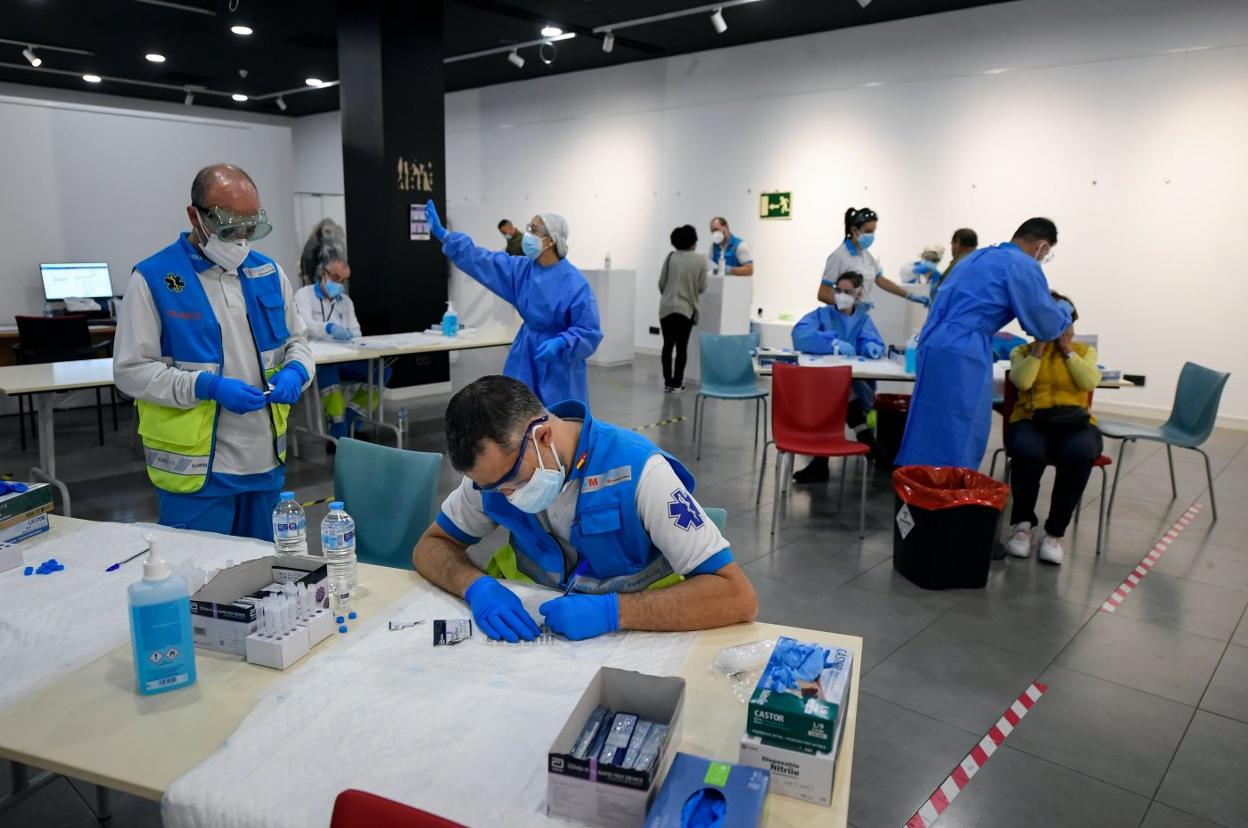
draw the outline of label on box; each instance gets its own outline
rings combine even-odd
[[[836,750],[839,746],[840,736],[839,730],[833,752],[812,754],[768,745],[756,737],[744,735],[740,742],[739,760],[740,764],[767,769],[771,772],[770,792],[825,806],[831,804],[834,779]]]
[[[823,648],[824,662],[817,675],[808,680],[794,679],[791,686],[781,689],[768,685],[770,676],[793,674],[783,663],[784,655],[802,644],[791,639],[781,637],[748,704],[747,733],[762,738],[770,743],[808,752],[827,752],[832,750],[840,721],[840,713],[847,696],[853,657],[852,652],[843,648]]]

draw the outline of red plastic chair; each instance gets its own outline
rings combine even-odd
[[[1003,439],[1003,447],[994,451],[990,467],[990,476],[995,476],[995,466],[999,455],[1006,454],[1006,461],[1004,467],[1004,481],[1009,483],[1009,457],[1004,446],[1005,434],[1009,427],[1013,409],[1017,401],[1017,389],[1009,379],[1009,373],[1007,370],[1004,386],[1002,413],[1003,417],[1002,431]],[[1107,467],[1113,464],[1113,459],[1103,453],[1093,461],[1093,467],[1100,469],[1102,476],[1102,489],[1098,509],[1098,526],[1095,552],[1098,556],[1101,552],[1106,509]],[[1078,524],[1081,513],[1082,497],[1076,507],[1075,523]],[[1091,410],[1094,392],[1088,391],[1087,406]],[[1045,465],[1056,466],[1055,462],[1048,460]]]
[[[853,372],[849,366],[827,367],[806,367],[775,362],[772,377],[772,440],[764,444],[756,504],[760,501],[767,460],[767,448],[774,443],[777,449],[776,480],[776,501],[773,507],[771,534],[775,534],[782,497],[787,496],[795,455],[842,458],[841,503],[843,499],[848,457],[855,456],[862,458],[862,483],[860,503],[860,538],[865,535],[865,513],[868,446],[845,438],[846,418]]]
[[[337,796],[331,818],[331,828],[467,828],[460,824],[395,801],[355,789],[346,789]]]

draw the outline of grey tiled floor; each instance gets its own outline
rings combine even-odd
[[[1094,556],[1100,476],[1094,476],[1086,494],[1083,520],[1067,534],[1067,561],[1059,569],[1030,559],[995,562],[986,589],[931,592],[917,588],[892,570],[893,497],[887,474],[877,470],[870,476],[866,538],[857,538],[857,476],[851,478],[844,511],[837,509],[837,487],[795,487],[781,514],[780,531],[772,539],[773,466],[766,471],[761,506],[755,506],[759,454],[752,448],[753,412],[749,405],[712,402],[701,462],[693,460],[690,419],[645,432],[689,464],[703,504],[726,507],[733,553],[757,586],[761,620],[862,635],[865,645],[850,819],[857,828],[900,827],[1028,683],[1039,678],[1050,689],[938,822],[937,826],[1143,826],[1153,828],[1248,825],[1248,576],[1248,432],[1217,431],[1207,445],[1214,462],[1221,521],[1212,521],[1199,457],[1175,451],[1179,498],[1172,501],[1164,452],[1143,443],[1130,446],[1103,555]],[[143,521],[155,518],[155,501],[123,416],[122,431],[97,448],[91,411],[58,416],[58,446],[78,517]],[[694,396],[663,396],[656,359],[639,356],[630,367],[591,370],[591,398],[596,414],[627,427],[693,414]],[[0,826],[91,826],[92,787],[61,779],[0,818]],[[1196,501],[1206,506],[1113,616],[1096,609],[1185,509]],[[332,461],[319,446],[305,445],[304,456],[290,463],[288,480],[304,499],[324,497],[332,490]],[[410,406],[413,448],[441,451],[443,397]],[[15,419],[0,420],[0,470],[22,475],[36,455],[19,452]],[[115,794],[113,825],[159,825],[159,805]],[[456,385],[501,368],[503,353],[464,354],[452,369]],[[444,492],[457,479],[447,465],[439,483]],[[0,793],[8,789],[8,771],[0,762]],[[1039,511],[1043,517],[1049,489],[1045,484]],[[319,522],[325,507],[316,507],[309,518]]]

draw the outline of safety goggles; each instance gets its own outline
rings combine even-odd
[[[519,472],[522,466],[531,435],[535,428],[549,420],[549,416],[545,415],[535,419],[528,425],[521,441],[518,455],[516,460],[508,472],[494,484],[486,486],[477,486],[479,490],[486,492],[496,491],[501,487],[512,482]]]
[[[539,236],[548,236],[549,234],[545,226],[528,222],[526,225],[526,231]]]
[[[254,241],[264,238],[273,230],[264,210],[260,209],[253,213],[240,213],[218,206],[207,208],[197,205],[196,208],[207,225],[204,229],[224,242],[231,243],[243,240]]]

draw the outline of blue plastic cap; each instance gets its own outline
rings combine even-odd
[[[340,625],[338,631],[341,633],[347,633],[349,628],[345,625]]]
[[[284,491],[280,493],[280,500],[293,500],[295,492],[289,491]]]
[[[344,510],[344,501],[332,501],[329,505],[330,510]]]
[[[348,613],[348,619],[353,620],[357,619],[357,613],[354,611],[352,611]]]
[[[24,570],[24,576],[28,576],[32,575],[34,571],[34,567],[30,566],[26,566]]]
[[[345,622],[345,617],[341,615],[337,615],[335,619],[336,623],[337,623],[341,624]]]

